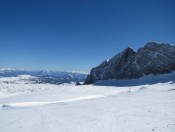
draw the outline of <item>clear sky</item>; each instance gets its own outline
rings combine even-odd
[[[89,71],[92,67],[96,66],[104,60],[112,57],[119,52],[129,46],[135,49],[142,47],[149,41],[165,42],[175,44],[175,0],[0,0],[0,68],[6,67],[28,69],[41,69],[67,71],[75,70],[84,71]]]

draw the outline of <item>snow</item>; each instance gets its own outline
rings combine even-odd
[[[38,78],[36,77],[34,77],[29,75],[19,75],[21,76],[13,77],[0,77],[0,96],[1,94],[0,98],[11,96],[13,96],[19,94],[33,92],[38,92],[47,90],[52,88],[53,89],[57,87],[56,85],[48,84],[35,84],[35,82],[31,80],[34,79]]]
[[[21,83],[25,83],[24,79],[25,80],[28,81],[31,79],[38,78],[33,76],[27,75],[20,75],[16,77],[0,77],[0,82],[6,81],[10,82],[15,81],[19,81],[17,82],[21,81],[21,82]],[[22,81],[20,80],[24,80],[23,81]]]
[[[132,86],[147,85],[155,84],[160,83],[173,82],[171,83],[175,82],[175,72],[167,74],[153,75],[149,75],[142,77],[138,79],[126,80],[122,80],[118,81],[112,80],[100,81],[96,83],[95,84],[95,85],[100,86]]]
[[[8,68],[1,68],[0,71],[13,70],[15,69],[10,68],[6,67]]]
[[[7,104],[3,104],[2,107],[25,107],[34,106],[47,105],[51,104],[64,103],[78,101],[90,99],[93,99],[105,97],[102,95],[92,95],[90,96],[78,97],[64,100],[49,102],[27,102],[17,103]]]
[[[124,81],[119,83],[119,82],[112,80],[106,81],[104,86],[92,85],[69,86],[45,84],[40,85],[38,84],[32,84],[18,83],[15,87],[16,90],[14,96],[9,93],[14,88],[14,84],[8,84],[8,90],[3,90],[7,87],[1,87],[4,83],[0,80],[0,92],[7,96],[3,98],[0,93],[0,132],[73,132],[148,132],[152,131],[159,132],[173,132],[175,129],[175,84],[173,78],[175,73],[157,76],[149,76],[136,80],[132,80],[125,85],[121,86]],[[33,91],[27,91],[29,90],[36,89]],[[9,81],[7,77],[5,81]],[[150,84],[146,82],[150,80]]]
[[[68,71],[72,73],[83,74],[90,74],[88,72],[84,71]]]

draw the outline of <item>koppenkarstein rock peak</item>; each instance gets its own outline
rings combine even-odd
[[[143,48],[139,48],[137,52],[133,50],[133,49],[129,47],[120,53],[116,55],[112,58],[103,62],[98,66],[92,69],[90,73],[87,77],[84,83],[85,84],[91,84],[96,82],[100,80],[106,80],[110,79],[123,80],[138,78],[146,75],[153,74],[160,74],[169,73],[175,70],[175,46],[174,46],[170,44],[153,42],[148,42]]]

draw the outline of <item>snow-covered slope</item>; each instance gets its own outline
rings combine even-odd
[[[62,86],[70,86],[75,85],[75,82],[67,83],[63,83],[59,85],[56,85],[48,83],[44,83],[39,79],[41,78],[33,76],[27,75],[20,75],[16,77],[0,77],[0,98],[11,96],[13,96],[17,94],[21,94],[34,92],[38,92],[45,91],[51,89],[56,89]]]
[[[170,79],[167,81],[154,83],[138,85],[129,85],[121,87],[117,86],[109,86],[111,82],[104,86],[87,85],[73,86],[64,86],[47,84],[39,86],[39,84],[30,84],[30,85],[23,83],[19,85],[17,90],[27,88],[35,87],[38,91],[36,92],[25,92],[12,96],[0,98],[0,132],[49,132],[148,132],[152,131],[163,132],[174,132],[175,128],[175,83]],[[42,90],[41,87],[47,87],[48,89]],[[9,90],[3,93],[8,94]],[[14,84],[9,83],[9,87]],[[2,81],[8,81],[7,78]]]
[[[148,75],[137,79],[125,80],[106,80],[100,81],[94,84],[94,85],[101,86],[118,86],[122,87],[131,86],[148,85],[160,83],[165,83],[170,82],[175,83],[175,72],[170,73],[157,75]]]

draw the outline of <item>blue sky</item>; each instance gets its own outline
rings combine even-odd
[[[104,60],[114,56],[117,53],[129,46],[137,49],[144,46],[149,41],[154,41],[165,42],[175,44],[175,0],[0,0],[0,68],[6,67],[28,69],[41,69],[67,71],[75,70],[84,71],[89,71],[92,67],[96,66]]]

